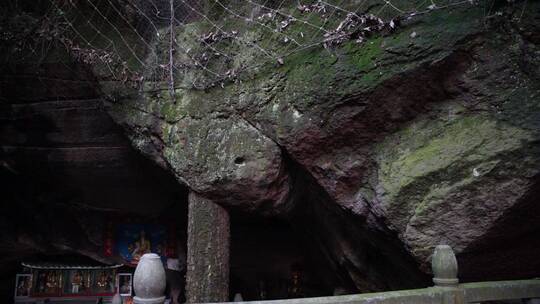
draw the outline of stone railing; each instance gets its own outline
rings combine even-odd
[[[527,299],[531,303],[540,303],[540,300],[533,300],[540,297],[540,279],[507,281],[484,282],[460,284],[457,277],[458,267],[456,258],[451,248],[446,245],[439,245],[435,249],[432,259],[433,281],[435,286],[423,289],[407,290],[353,295],[266,301],[252,301],[251,304],[387,304],[455,304],[522,299]],[[146,276],[141,270],[145,263],[140,263],[135,273],[134,288],[136,294],[135,303],[145,303],[162,304],[165,278],[161,263],[152,264],[157,268],[161,267],[161,270],[144,269],[153,280],[147,280],[137,276]]]

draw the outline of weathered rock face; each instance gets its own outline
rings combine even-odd
[[[540,156],[540,114],[538,60],[538,3],[531,3],[517,22],[509,7],[500,7],[505,14],[488,18],[478,6],[435,11],[403,24],[395,33],[374,36],[362,44],[347,42],[330,52],[321,48],[300,51],[284,59],[284,65],[268,64],[235,82],[209,87],[204,90],[179,88],[171,99],[166,91],[167,83],[146,81],[144,89],[164,88],[161,94],[149,89],[136,98],[122,100],[112,94],[111,112],[117,121],[126,127],[137,146],[162,163],[191,188],[226,205],[251,211],[292,217],[306,213],[318,223],[324,222],[321,235],[317,237],[333,262],[346,270],[358,289],[367,290],[397,284],[387,277],[378,277],[384,267],[370,262],[369,252],[382,252],[381,258],[393,265],[415,265],[407,261],[411,257],[426,271],[432,247],[440,243],[452,245],[465,265],[461,273],[464,278],[474,278],[476,269],[468,263],[496,247],[493,242],[508,239],[531,240],[529,234],[540,229],[532,220],[527,228],[500,232],[520,222],[514,214],[525,208],[531,211],[526,218],[538,217],[537,196]],[[196,39],[209,30],[203,20],[178,28],[177,40],[194,52],[201,48]],[[246,48],[228,66],[218,59],[208,62],[210,67],[225,65],[229,70],[257,61],[253,49]],[[176,76],[178,86],[204,80],[203,71],[184,65],[186,70]],[[239,33],[239,41],[266,41],[265,34],[252,27]],[[529,271],[520,267],[509,276],[530,275],[539,269],[536,263]],[[321,193],[309,203],[299,191]],[[155,52],[159,58],[166,50],[166,45],[158,41]],[[329,218],[350,219],[350,230],[343,227],[349,220],[328,224]],[[505,270],[489,272],[494,277],[504,277]],[[175,60],[182,63],[188,59],[179,51]],[[525,251],[539,253],[540,248],[535,245]],[[496,255],[491,261],[504,260],[504,254]],[[241,26],[231,21],[226,28]],[[295,34],[294,23],[286,30]],[[151,77],[157,71],[146,71]]]
[[[155,96],[154,103],[145,98],[134,100],[134,104],[122,103],[126,107],[112,112],[113,116],[130,130],[132,139],[136,147],[158,161],[161,165],[175,173],[178,179],[192,189],[232,206],[238,206],[243,209],[268,214],[276,214],[288,208],[289,180],[281,150],[278,144],[241,116],[230,112],[230,109],[213,109],[204,96],[200,95],[201,104],[197,105],[187,100],[186,108],[173,104],[166,91]],[[157,114],[144,107],[156,107]],[[129,107],[129,113],[123,110]]]
[[[463,6],[433,11],[403,22],[394,33],[377,33],[361,44],[350,41],[328,50],[318,46],[299,51],[279,62],[262,62],[252,42],[287,50],[280,38],[234,18],[222,21],[223,30],[238,31],[237,44],[221,41],[220,48],[237,55],[231,60],[213,56],[206,64],[210,69],[236,71],[245,66],[257,66],[232,81],[218,81],[190,62],[191,57],[206,51],[198,39],[214,28],[199,18],[188,19],[190,23],[176,29],[176,39],[185,51],[177,50],[174,61],[183,68],[175,74],[177,88],[172,99],[155,58],[167,63],[167,41],[157,41],[149,51],[142,45],[133,46],[148,63],[141,91],[130,89],[101,70],[71,74],[61,69],[47,70],[37,76],[22,69],[8,70],[2,81],[2,98],[8,100],[2,110],[3,123],[0,132],[5,158],[26,176],[35,172],[71,189],[87,208],[116,212],[134,212],[147,215],[160,202],[160,213],[168,207],[170,189],[178,185],[152,170],[132,170],[139,165],[117,127],[104,113],[99,97],[106,96],[110,115],[127,131],[132,145],[195,192],[234,210],[285,218],[303,238],[310,253],[332,271],[329,288],[339,285],[350,292],[415,287],[428,284],[429,256],[436,244],[447,243],[457,251],[462,280],[483,280],[537,276],[540,271],[540,242],[537,236],[540,231],[540,104],[539,3],[527,3],[527,9],[514,12],[512,6],[500,5],[501,15],[486,16],[482,7]],[[55,251],[67,244],[91,254],[99,250],[99,242],[60,242],[52,231],[38,243],[52,243]],[[13,239],[10,244],[18,244],[16,254],[36,254],[35,240],[26,243]],[[300,35],[301,31],[293,21],[284,32],[289,35]],[[32,205],[12,212],[23,213],[40,209]],[[415,3],[395,0],[404,10]],[[74,235],[88,233],[88,224],[76,231]],[[94,79],[101,82],[101,92],[94,90]],[[45,199],[39,207],[46,206],[55,199]],[[373,0],[364,7],[375,9]],[[100,210],[96,223],[104,216]]]

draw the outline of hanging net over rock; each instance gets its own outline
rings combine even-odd
[[[262,66],[282,66],[296,54],[318,48],[326,48],[331,56],[334,49],[368,42],[370,38],[382,35],[390,35],[408,22],[415,22],[416,17],[438,10],[459,6],[486,5],[486,12],[492,9],[488,3],[476,3],[471,0],[419,0],[415,1],[387,0],[313,0],[209,0],[203,1],[185,0],[39,0],[4,4],[1,39],[10,52],[15,52],[30,49],[28,56],[44,57],[53,46],[62,46],[76,60],[95,67],[101,79],[119,81],[138,87],[145,83],[144,90],[163,89],[163,83],[172,92],[177,88],[198,89],[202,90],[217,86],[223,86],[232,81],[241,81],[243,77],[252,77],[263,71]]]

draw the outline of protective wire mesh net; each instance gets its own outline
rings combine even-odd
[[[399,29],[401,24],[431,12],[457,6],[476,5],[472,0],[326,0],[208,0],[204,1],[188,0],[49,0],[40,2],[43,13],[31,29],[40,39],[38,43],[33,44],[23,39],[18,48],[30,48],[32,56],[42,56],[53,46],[64,46],[75,59],[99,68],[102,78],[133,83],[138,86],[142,83],[166,83],[171,93],[175,88],[204,89],[215,86],[222,86],[231,81],[241,81],[243,75],[259,73],[262,67],[269,64],[279,66],[297,54],[315,49],[325,49],[331,53],[334,48],[348,44],[360,44],[377,35],[387,35]],[[32,33],[27,29],[22,31],[28,36]]]

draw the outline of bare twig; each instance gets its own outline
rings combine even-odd
[[[170,31],[170,35],[169,58],[169,91],[171,99],[176,104],[175,94],[174,83],[174,42],[175,36],[174,25],[175,15],[174,4],[174,0],[169,0],[170,4],[170,22],[169,27]]]

